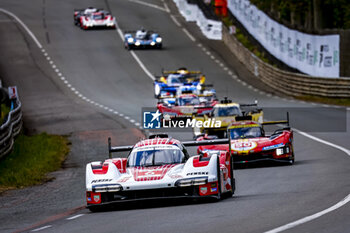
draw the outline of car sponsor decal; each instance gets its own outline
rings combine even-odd
[[[120,178],[117,182],[119,183],[123,183],[127,181],[132,177],[130,176],[128,177],[124,177]]]
[[[278,144],[264,147],[263,146],[262,150],[270,150],[275,149],[281,147],[283,147],[285,145],[282,143]]]
[[[95,202],[99,202],[100,200],[100,195],[94,195],[94,200]]]
[[[137,167],[132,169],[132,171],[135,181],[146,181],[161,180],[170,169],[176,165],[177,164],[170,164],[172,165],[167,165],[155,167]]]
[[[208,172],[193,172],[191,173],[187,173],[186,176],[199,175],[208,175]]]
[[[257,127],[261,127],[257,124],[250,124],[244,125],[238,124],[240,125],[234,125],[229,127],[229,129],[238,128],[246,128]]]
[[[201,187],[200,190],[201,195],[202,194],[206,194],[207,192],[207,187]]]
[[[105,182],[109,182],[113,180],[111,179],[99,179],[97,180],[93,180],[92,179],[91,184],[96,183]]]
[[[245,140],[241,140],[235,141],[231,143],[231,148],[232,150],[242,152],[251,150],[257,147],[257,143],[253,141],[250,141],[246,139]]]
[[[217,188],[215,187],[216,188],[211,188],[211,192],[217,192]]]

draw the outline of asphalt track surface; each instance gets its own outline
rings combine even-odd
[[[200,69],[206,74],[208,83],[213,83],[220,97],[227,96],[241,102],[250,102],[257,99],[262,107],[304,108],[302,116],[295,116],[298,120],[298,129],[302,130],[317,120],[324,126],[343,116],[349,124],[347,110],[326,106],[327,112],[314,111],[314,105],[289,99],[272,92],[248,74],[220,42],[205,40],[195,25],[185,23],[171,1],[167,2],[171,13],[165,11],[163,2],[158,0],[142,1],[147,5],[134,1],[57,1],[47,0],[25,1],[0,0],[0,7],[13,13],[23,21],[38,39],[44,50],[40,50],[20,25],[4,14],[0,13],[0,48],[1,54],[0,73],[7,85],[18,85],[24,105],[25,121],[30,131],[69,134],[72,142],[72,149],[64,168],[52,174],[56,179],[40,186],[5,193],[0,198],[0,232],[26,231],[59,232],[264,232],[327,209],[340,201],[350,193],[349,174],[350,156],[340,150],[295,132],[295,145],[296,163],[292,166],[259,166],[235,170],[237,188],[234,197],[213,203],[159,202],[149,204],[139,203],[99,213],[92,213],[80,207],[84,205],[84,171],[86,162],[105,158],[105,140],[109,135],[116,144],[132,144],[140,137],[141,107],[154,107],[152,80],[137,63],[134,54],[152,74],[159,74],[162,68],[173,69],[184,66],[190,69]],[[160,32],[164,39],[164,50],[147,50],[131,52],[125,50],[117,30],[102,30],[84,31],[74,26],[72,16],[74,8],[83,8],[89,6],[108,9],[116,16],[121,31],[133,30],[142,26]],[[323,216],[290,229],[285,232],[350,232],[350,210],[347,204]],[[342,128],[343,132],[309,132],[314,136],[343,147],[349,150],[349,126],[338,120],[335,125]],[[190,133],[173,133],[181,139],[191,139]],[[279,118],[285,115],[272,115],[268,118]]]

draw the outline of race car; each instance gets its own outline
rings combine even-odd
[[[86,165],[86,197],[87,207],[92,211],[100,210],[100,208],[109,204],[139,200],[145,200],[171,198],[210,198],[221,199],[225,193],[232,196],[235,190],[235,181],[233,173],[232,159],[229,153],[225,151],[213,151],[201,155],[197,155],[190,157],[185,146],[191,146],[217,144],[229,144],[229,139],[217,140],[209,140],[200,142],[194,141],[181,142],[168,136],[164,135],[153,135],[148,139],[143,140],[132,146],[128,146],[112,147],[109,138],[109,160],[92,162]],[[111,154],[114,152],[121,152],[128,151],[128,158],[112,158]]]
[[[221,145],[199,146],[198,149],[198,153],[206,153],[212,150],[224,150],[231,153],[234,161],[234,163],[248,163],[268,160],[269,161],[285,162],[290,164],[294,164],[293,136],[293,132],[289,126],[288,117],[286,121],[275,121],[259,123],[254,121],[248,120],[238,121],[231,124],[228,128],[226,135],[221,135],[223,138],[228,137],[232,143],[228,145]],[[270,135],[266,135],[263,127],[267,125],[276,125],[279,124],[286,124],[287,127],[277,129]],[[198,141],[212,140],[221,137],[218,135],[205,135],[197,138]]]
[[[199,71],[190,71],[183,67],[182,67],[177,70],[173,71],[163,71],[162,76],[156,77],[154,84],[154,90],[155,98],[158,98],[167,96],[171,96],[175,97],[180,87],[185,87],[191,90],[195,94],[200,94],[204,91],[206,86],[213,86],[211,85],[205,85],[205,76]]]
[[[76,9],[74,12],[74,23],[75,25],[80,27],[85,30],[95,28],[109,28],[113,29],[116,28],[116,19],[107,11],[101,9],[93,8],[95,7],[91,7],[84,9],[80,10]]]
[[[212,134],[215,130],[217,135],[221,133],[225,134],[228,126],[234,122],[243,118],[246,116],[252,117],[248,119],[261,123],[263,122],[263,110],[257,107],[257,99],[254,103],[248,104],[242,104],[236,103],[226,97],[214,106],[213,105],[213,110],[208,114],[202,116],[198,116],[194,117],[195,120],[204,122],[209,120],[214,119],[221,122],[221,128],[213,128],[209,129],[204,127],[200,128],[193,128],[195,136],[205,133],[211,132]]]
[[[215,94],[202,95],[188,94],[183,94],[174,98],[170,98],[160,99],[157,105],[159,112],[163,114],[163,116],[167,115],[172,118],[183,117],[192,118],[193,115],[203,115],[212,112],[213,106],[215,106],[217,102]]]
[[[161,36],[157,33],[152,31],[148,31],[144,29],[139,29],[141,30],[133,31],[127,31],[124,36],[124,47],[129,50],[131,49],[146,48],[154,48],[161,49],[162,47],[163,40]]]

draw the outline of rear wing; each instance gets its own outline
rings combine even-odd
[[[258,105],[258,101],[256,100],[255,99],[254,103],[244,104],[240,103],[240,105],[239,103],[240,107],[257,107]]]
[[[264,122],[262,123],[263,127],[265,125],[272,125],[281,124],[285,124],[289,127],[290,127],[289,116],[289,112],[287,112],[287,118],[286,120],[274,121],[270,121]]]
[[[195,141],[185,141],[181,143],[185,146],[203,146],[210,145],[229,144],[229,147],[231,143],[229,143],[231,138],[225,138],[227,139],[215,139],[211,140]],[[115,147],[111,146],[111,138],[108,138],[108,142],[109,158],[112,158],[111,154],[114,152],[119,152],[130,151],[132,150],[134,146],[130,145],[131,146],[117,146]]]
[[[164,75],[173,74],[180,73],[179,70],[162,70],[162,74]],[[202,72],[200,71],[187,71],[188,73],[186,74],[202,74]]]
[[[185,146],[191,147],[192,146],[199,146],[216,145],[225,144],[229,144],[230,139],[228,138],[224,138],[226,139],[214,139],[210,140],[194,141],[186,141],[181,143]]]
[[[125,33],[123,34],[130,33],[135,33],[138,31],[136,30],[127,30],[123,32]],[[146,30],[146,32],[150,34],[157,33],[159,32],[152,30]]]

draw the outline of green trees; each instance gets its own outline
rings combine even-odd
[[[335,28],[342,29],[350,29],[350,0],[263,0],[265,1],[257,0],[251,0],[249,1],[277,21],[298,29],[303,29],[308,31],[312,31],[322,29],[331,29]]]

